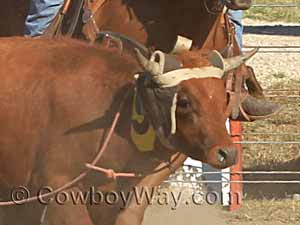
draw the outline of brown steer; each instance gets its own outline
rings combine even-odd
[[[162,161],[170,159],[173,154],[174,161],[169,165],[177,169],[186,156],[174,153],[176,149],[169,149],[157,139],[155,151],[147,153],[138,152],[129,135],[132,123],[129,119],[132,114],[134,82],[133,75],[146,69],[147,76],[156,88],[167,89],[168,83],[164,83],[170,74],[177,94],[176,131],[173,135],[163,137],[184,153],[219,168],[223,168],[235,164],[236,152],[225,128],[227,102],[224,82],[221,78],[224,72],[220,65],[211,65],[206,58],[187,52],[177,56],[176,60],[186,68],[179,68],[157,75],[152,70],[158,62],[150,61],[139,53],[137,58],[122,54],[115,50],[98,47],[72,40],[57,40],[13,38],[6,38],[0,40],[0,74],[1,78],[0,89],[0,140],[1,146],[0,183],[2,198],[10,201],[10,192],[14,187],[27,186],[35,196],[38,189],[46,185],[54,189],[64,185],[85,170],[85,164],[93,160],[118,108],[122,103],[121,118],[106,151],[97,165],[117,171],[134,171],[146,174],[161,168],[153,179],[149,176],[138,178],[124,186],[100,174],[94,173],[68,190],[76,193],[87,190],[93,185],[103,191],[118,190],[128,190],[134,185],[152,187],[162,181],[170,172],[169,168],[162,168],[169,164]],[[112,212],[119,213],[119,208],[114,211],[111,207],[74,204],[70,201],[61,205],[54,201],[49,204],[44,217],[48,224],[88,225],[93,223],[108,224],[116,219],[116,224],[140,224],[143,216],[144,205],[136,209],[130,207],[123,211],[117,218],[112,216]],[[33,203],[28,205],[4,208],[5,212],[4,224],[38,224],[43,204]],[[102,212],[100,218],[93,212]],[[189,66],[184,62],[188,58]],[[102,213],[109,210],[107,214]]]

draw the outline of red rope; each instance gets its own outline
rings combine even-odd
[[[125,177],[129,178],[131,177],[133,178],[140,177],[142,176],[134,173],[118,173],[116,172],[112,169],[107,169],[100,167],[94,166],[90,164],[86,164],[86,167],[93,170],[104,173],[108,178],[116,179],[118,177]]]

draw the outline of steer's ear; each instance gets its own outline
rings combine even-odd
[[[221,69],[221,70],[225,71],[225,62],[222,56],[218,51],[214,50],[213,51],[209,53],[208,58],[208,59],[212,65],[216,67]]]
[[[225,58],[225,60],[220,53],[216,51],[212,51],[209,55],[208,58],[210,62],[213,66],[217,67],[223,70],[223,72],[227,72],[229,71],[237,68],[248,60],[256,54],[258,50],[258,48],[256,48],[252,50],[243,54],[244,55],[234,56],[229,58]]]
[[[177,38],[176,42],[172,51],[171,50],[171,54],[177,54],[183,51],[187,51],[191,49],[192,45],[192,40],[182,36],[178,35]]]

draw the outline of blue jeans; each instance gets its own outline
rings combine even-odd
[[[243,26],[242,22],[243,12],[242,10],[228,10],[228,15],[230,19],[233,23],[235,27],[236,34],[236,38],[240,48],[242,49],[243,43],[243,37],[242,39],[243,31]]]
[[[25,35],[28,36],[38,36],[43,34],[43,33],[46,29],[51,23],[55,17],[59,10],[63,5],[64,4],[64,0],[31,0],[30,5],[29,11],[25,22]]]

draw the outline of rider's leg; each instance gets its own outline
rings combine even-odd
[[[30,8],[25,23],[25,35],[28,36],[37,36],[42,35],[45,30],[51,23],[55,17],[59,10],[63,5],[64,4],[64,0],[31,0]]]
[[[264,99],[259,99],[255,97],[263,97],[262,89],[260,85],[256,79],[253,70],[249,67],[243,67],[246,71],[244,72],[251,76],[246,81],[246,85],[245,89],[251,94],[246,97],[242,104],[242,107],[248,116],[252,120],[263,119],[273,115],[279,111],[282,107],[278,104],[270,102]],[[242,22],[243,12],[242,10],[228,10],[228,15],[235,27],[235,36],[238,44],[242,52],[243,42],[243,26]],[[246,119],[242,116],[237,119],[240,120]]]
[[[230,19],[233,23],[235,27],[235,36],[240,48],[242,49],[243,43],[243,36],[242,38],[243,32],[243,26],[242,22],[243,12],[242,10],[228,10],[228,15]]]

